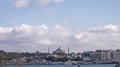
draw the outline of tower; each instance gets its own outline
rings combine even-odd
[[[59,47],[60,48],[61,48],[60,44]]]
[[[48,54],[50,54],[50,48],[48,46]]]
[[[69,45],[68,47],[68,56],[69,54]]]

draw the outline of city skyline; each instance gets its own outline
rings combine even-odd
[[[48,51],[48,47],[53,51],[60,45],[62,49],[68,51],[67,47],[69,46],[70,48],[70,52],[78,52],[87,50],[106,49],[119,49],[120,45],[120,19],[119,21],[120,15],[120,8],[119,0],[114,1],[112,0],[102,0],[98,1],[94,0],[90,1],[88,0],[84,1],[80,0],[34,0],[0,0],[0,48],[1,50],[10,51],[14,51],[18,50],[28,52],[26,51],[32,52],[39,51],[43,52],[47,52]]]

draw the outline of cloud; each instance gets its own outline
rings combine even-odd
[[[51,3],[61,3],[65,0],[36,0],[36,4],[42,6],[47,5]]]
[[[84,34],[80,33],[76,34],[75,33],[75,38],[78,39],[82,39],[84,36]]]
[[[29,6],[29,1],[27,0],[15,0],[15,7],[17,8],[21,7],[25,7]]]
[[[103,27],[97,27],[91,30],[94,31],[107,31],[105,32],[110,31],[118,31],[120,28],[120,27],[115,25],[109,24],[110,25],[106,25]]]
[[[43,24],[44,25],[33,25],[23,24],[19,26],[9,27],[4,27],[0,26],[0,49],[3,49],[7,51],[12,51],[16,50],[21,49],[21,51],[34,51],[39,50],[43,52],[48,50],[46,48],[51,46],[51,51],[55,50],[59,44],[63,49],[67,49],[68,46],[70,46],[70,50],[72,51],[76,51],[78,52],[86,50],[104,49],[116,49],[120,47],[119,45],[120,43],[120,26],[112,25],[106,25],[102,27],[91,28],[91,29],[88,28],[84,30],[80,29],[68,29],[58,24],[51,28]]]
[[[45,39],[44,41],[44,39],[40,41],[40,44],[49,45],[54,45],[55,43],[53,41]]]
[[[64,2],[64,0],[15,0],[15,7],[18,8],[22,7],[35,6],[45,6],[51,3],[56,4]]]
[[[110,24],[111,25],[107,25],[102,29],[107,30],[116,31],[120,29],[118,28],[120,27],[112,25]]]

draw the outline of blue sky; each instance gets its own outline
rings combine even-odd
[[[118,49],[120,46],[120,19],[120,0],[0,0],[0,49],[2,49],[8,51],[13,51],[17,50],[34,52],[35,51],[39,50],[42,52],[47,52],[47,48],[50,47],[51,51],[51,52],[60,46],[63,49],[67,52],[67,48],[69,45],[70,49],[70,52],[79,52],[87,50],[106,49]]]
[[[16,8],[15,5],[15,0],[0,0],[0,25],[3,26],[13,26],[17,25],[26,24],[36,25],[45,24],[49,26],[53,26],[57,24],[64,24],[64,22],[67,22],[69,24],[65,24],[74,28],[75,27],[81,28],[91,27],[102,26],[108,24],[112,24],[119,25],[120,23],[120,19],[119,21],[120,15],[120,5],[119,3],[120,1],[118,0],[113,1],[113,0],[80,0],[64,0],[64,2],[58,4],[52,3],[50,3],[44,6],[30,6],[20,7]]]

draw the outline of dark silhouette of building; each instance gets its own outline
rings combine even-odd
[[[65,50],[64,52],[60,47],[54,51],[53,50],[53,54],[65,54]]]

